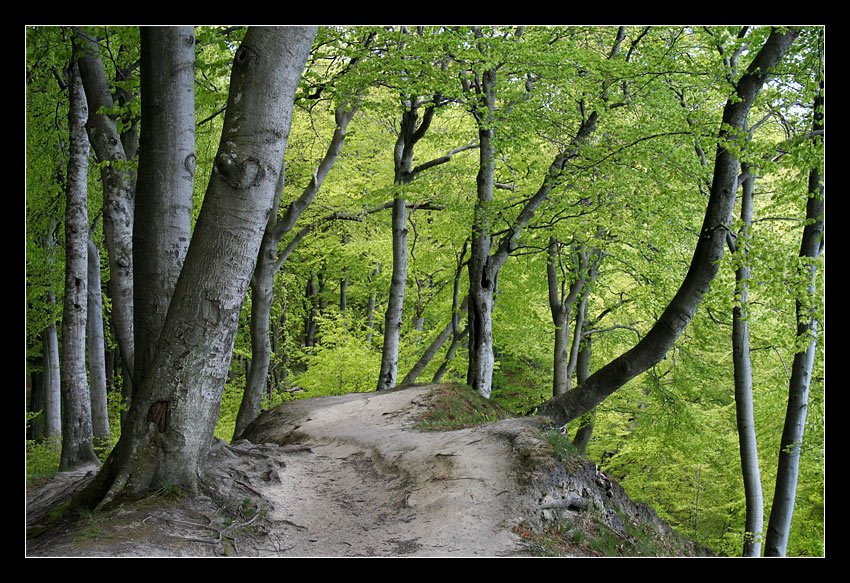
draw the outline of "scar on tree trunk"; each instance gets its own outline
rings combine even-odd
[[[159,432],[162,433],[166,431],[168,407],[168,401],[159,401],[152,404],[149,409],[146,420],[155,424]]]

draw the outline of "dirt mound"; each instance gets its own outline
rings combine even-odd
[[[636,552],[648,554],[692,554],[648,507],[631,503],[616,483],[601,474],[592,462],[566,454],[559,458],[541,418],[509,418],[451,431],[422,431],[421,420],[434,406],[438,386],[423,386],[378,393],[361,393],[293,401],[262,414],[239,442],[214,446],[205,469],[204,496],[187,498],[166,491],[133,505],[47,529],[39,528],[45,514],[30,508],[30,533],[45,531],[28,542],[29,555],[146,556],[240,556],[381,557],[500,557],[556,554],[569,555],[628,554]],[[602,531],[614,541],[610,549],[600,550],[590,544]],[[85,473],[70,481],[77,487],[86,480]],[[30,502],[45,498],[43,493],[32,493]]]

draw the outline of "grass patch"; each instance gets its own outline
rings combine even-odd
[[[555,429],[547,431],[546,437],[548,442],[552,447],[556,456],[563,462],[570,461],[571,456],[580,456],[576,447],[568,437]]]
[[[419,429],[437,431],[459,429],[497,420],[513,417],[515,415],[510,410],[491,400],[484,398],[469,386],[458,384],[445,384],[436,386],[430,394],[430,401],[429,410],[419,418],[417,426]]]

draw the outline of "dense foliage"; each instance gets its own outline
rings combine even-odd
[[[347,94],[363,92],[341,153],[315,200],[280,245],[282,250],[309,226],[277,274],[270,321],[271,351],[265,408],[286,399],[374,390],[380,366],[383,313],[392,276],[391,202],[395,194],[393,152],[407,96],[441,96],[428,132],[417,145],[415,164],[433,160],[477,140],[471,111],[478,106],[463,89],[485,67],[501,62],[495,199],[488,211],[494,233],[508,233],[519,210],[541,183],[546,169],[589,113],[599,111],[599,127],[571,164],[571,171],[537,211],[500,273],[493,316],[496,360],[492,400],[522,415],[552,396],[554,327],[547,297],[547,247],[551,239],[561,244],[559,272],[566,286],[577,274],[577,246],[599,249],[602,258],[595,281],[586,291],[586,342],[592,342],[592,371],[629,349],[655,322],[686,273],[701,224],[722,107],[744,66],[730,67],[729,55],[739,51],[744,63],[769,32],[721,27],[627,27],[615,55],[616,27],[527,27],[520,36],[513,27],[484,28],[476,38],[468,27],[408,29],[322,27],[303,78],[288,148],[281,210],[307,187],[334,131],[334,109]],[[700,311],[665,359],[598,406],[587,455],[624,485],[631,498],[647,502],[683,533],[723,554],[740,554],[745,513],[735,415],[731,335],[736,258],[728,252]],[[790,362],[798,349],[796,304],[809,288],[798,254],[806,209],[808,172],[823,165],[823,138],[809,136],[822,49],[822,28],[805,28],[751,111],[751,139],[728,146],[759,168],[748,259],[752,268],[749,308],[756,427],[768,515],[788,391]],[[26,147],[26,340],[28,377],[34,385],[43,377],[43,331],[61,320],[66,96],[55,75],[69,62],[70,44],[64,27],[27,28]],[[466,243],[473,223],[478,153],[470,147],[403,186],[408,204],[408,270],[398,366],[400,379],[451,320],[456,276],[465,290]],[[819,333],[789,555],[818,556],[824,554],[824,333]],[[195,210],[200,207],[218,143],[230,64],[244,30],[198,26],[196,78],[197,157]],[[123,91],[116,116],[128,125],[138,120],[138,33],[133,27],[97,28],[116,93]],[[217,436],[230,440],[251,357],[251,292],[244,304],[217,430]],[[427,383],[444,364],[443,381],[466,383],[467,354],[462,347],[450,354],[447,340],[416,381]],[[118,433],[123,378],[115,339],[106,325],[114,436]],[[92,235],[104,258],[98,160],[91,159],[88,201]],[[816,320],[823,329],[823,256],[817,259]],[[109,270],[101,260],[106,322],[110,318]]]

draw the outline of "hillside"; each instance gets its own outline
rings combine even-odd
[[[639,556],[692,556],[698,554],[694,545],[679,538],[649,507],[632,502],[618,485],[599,471],[595,464],[552,445],[558,440],[539,417],[506,418],[456,430],[425,430],[427,415],[444,407],[447,398],[454,398],[453,410],[474,401],[465,389],[452,385],[431,385],[381,392],[296,400],[264,413],[248,430],[246,439],[233,444],[218,443],[209,456],[202,495],[194,496],[163,490],[144,500],[124,503],[103,513],[51,522],[44,513],[87,479],[84,472],[61,475],[51,483],[29,493],[27,554],[31,556],[205,556],[400,557]]]

